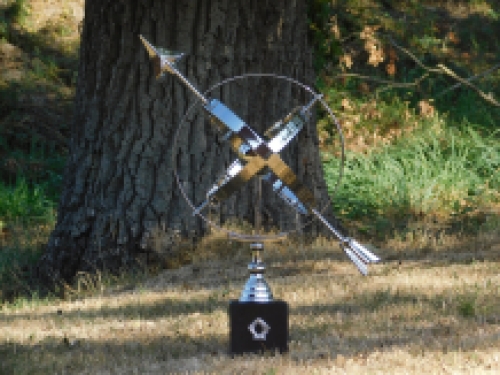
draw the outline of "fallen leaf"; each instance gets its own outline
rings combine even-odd
[[[428,118],[433,116],[435,111],[435,107],[433,105],[432,106],[428,100],[420,100],[418,104],[420,111],[421,116]]]
[[[340,57],[340,64],[346,68],[349,69],[352,67],[353,63],[351,55],[347,54],[344,54],[344,55]]]
[[[393,76],[395,75],[396,71],[396,66],[394,62],[392,61],[386,65],[386,71],[388,75]]]

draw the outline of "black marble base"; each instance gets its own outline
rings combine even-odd
[[[276,300],[269,302],[262,303],[254,302],[241,302],[237,300],[232,300],[229,306],[230,344],[230,353],[237,354],[252,352],[278,351],[282,353],[288,351],[288,333],[289,317],[288,304],[283,301]]]

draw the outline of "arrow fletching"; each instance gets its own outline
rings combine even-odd
[[[350,239],[349,243],[352,250],[361,258],[362,258],[365,263],[374,263],[380,261],[380,260],[381,259],[371,252],[364,246],[360,244],[355,240],[354,239]]]
[[[359,258],[359,256],[352,251],[352,250],[345,246],[341,246],[346,254],[356,266],[362,275],[363,274],[365,277],[368,273],[368,269],[367,265],[363,262],[363,260]]]
[[[375,255],[364,246],[359,243],[355,240],[349,237],[345,237],[322,216],[316,209],[312,209],[312,211],[330,230],[341,242],[341,247],[358,269],[363,275],[368,275],[368,264],[377,262],[381,259]]]

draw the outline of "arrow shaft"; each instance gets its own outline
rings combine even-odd
[[[335,234],[335,235],[342,243],[346,242],[346,238],[323,217],[320,212],[313,208],[311,211],[319,218],[322,223],[329,228],[331,232]]]
[[[182,82],[186,87],[187,87],[202,101],[203,105],[208,105],[209,103],[208,99],[193,85],[188,81],[186,77],[179,72],[174,65],[167,62],[174,73]]]

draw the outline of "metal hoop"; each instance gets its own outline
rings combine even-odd
[[[314,221],[314,218],[305,223],[296,229],[274,235],[251,235],[238,233],[221,227],[205,217],[200,211],[196,214],[209,225],[217,229],[226,233],[228,237],[236,239],[240,241],[255,242],[270,242],[283,240],[290,234],[301,230]],[[214,85],[204,92],[205,97],[214,90],[224,85],[240,79],[265,77],[284,80],[300,87],[307,92],[314,96],[318,94],[308,86],[292,78],[273,74],[249,73],[228,78]],[[179,177],[177,169],[177,153],[175,152],[180,132],[189,117],[195,109],[201,102],[199,98],[187,110],[180,122],[174,137],[172,159],[173,169],[177,184],[183,197],[188,205],[195,211],[196,209],[184,190]],[[332,111],[325,101],[321,98],[319,100],[331,119],[335,125],[338,133],[341,145],[341,153],[339,171],[337,181],[332,196],[336,194],[342,178],[345,158],[344,139],[340,125]],[[331,205],[330,199],[329,202],[323,206],[319,212],[322,213]]]

